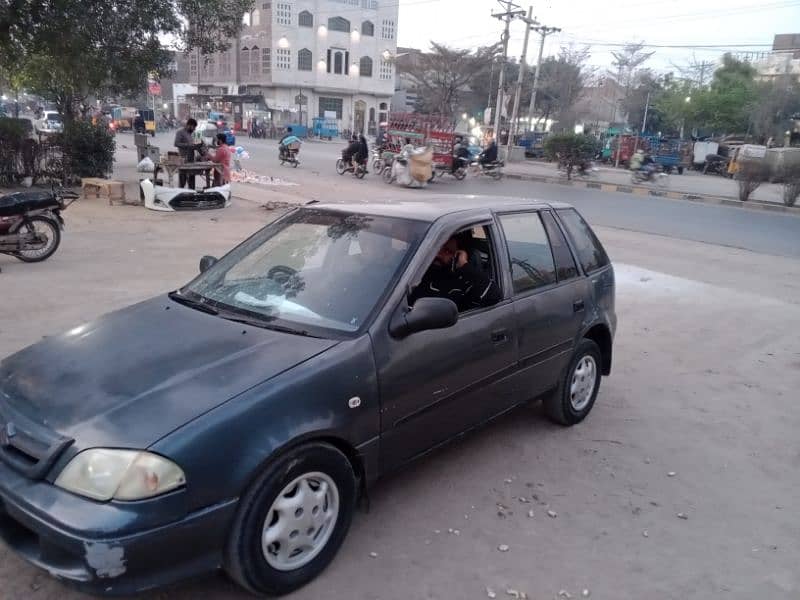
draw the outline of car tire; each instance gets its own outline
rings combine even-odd
[[[253,483],[241,499],[239,507],[225,551],[224,567],[229,576],[240,585],[256,594],[283,595],[303,586],[320,574],[332,560],[348,532],[357,498],[356,476],[347,457],[331,445],[324,443],[311,443],[290,450],[268,466]],[[276,540],[263,548],[262,537],[267,530],[278,525],[282,519],[291,519],[287,529],[298,525],[298,530],[292,530],[286,539],[297,538],[299,529],[307,527],[309,532],[319,523],[313,519],[327,511],[322,506],[335,506],[337,510],[332,524],[318,526],[317,533],[305,535],[306,539],[323,538],[318,547],[303,551],[293,559],[290,545],[290,557],[281,560],[280,540]],[[321,502],[309,511],[304,511],[296,497],[305,481],[306,490],[318,493],[313,487],[314,478],[328,486],[326,496],[320,501],[315,498],[311,503]],[[275,505],[281,497],[287,505],[284,515]],[[292,560],[300,560],[301,564],[294,566]],[[293,496],[288,486],[294,486],[295,491]],[[268,528],[267,518],[275,523]]]
[[[585,338],[580,341],[566,370],[556,390],[544,399],[544,406],[547,416],[555,423],[566,426],[574,425],[582,421],[591,411],[598,393],[600,384],[602,359],[600,349],[594,341]]]

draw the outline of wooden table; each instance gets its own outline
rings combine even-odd
[[[190,176],[205,174],[206,188],[211,187],[211,177],[212,173],[215,169],[219,170],[221,165],[208,161],[203,162],[188,162],[179,166],[177,170],[180,176],[182,174]]]

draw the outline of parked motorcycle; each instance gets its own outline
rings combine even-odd
[[[19,192],[0,196],[0,254],[7,254],[15,257],[24,262],[38,262],[47,260],[59,247],[64,222],[60,213],[79,197],[76,192],[54,188],[50,191],[33,191]]]
[[[475,175],[485,175],[490,177],[495,180],[501,179],[503,175],[504,162],[498,160],[485,163],[476,162],[472,163]]]
[[[354,166],[353,161],[346,161],[344,157],[344,152],[343,150],[342,155],[336,162],[336,171],[339,175],[343,175],[348,172],[352,173],[356,178],[363,179],[363,178],[367,172],[367,165],[366,161],[359,161]]]

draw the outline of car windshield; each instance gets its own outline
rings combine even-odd
[[[54,122],[61,122],[62,120],[61,115],[57,113],[47,113],[46,116],[46,120]]]
[[[267,327],[272,323],[297,329],[312,327],[347,333],[356,332],[364,325],[380,299],[424,236],[427,225],[418,221],[322,210],[302,209],[267,227],[233,250],[180,291],[188,297],[200,300],[218,310],[244,314],[258,319]]]

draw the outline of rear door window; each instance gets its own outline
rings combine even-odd
[[[559,282],[568,280],[578,276],[577,266],[571,251],[561,230],[557,224],[552,214],[548,210],[541,213],[542,219],[549,237],[556,265],[557,276]]]
[[[559,209],[557,213],[575,247],[578,258],[582,265],[585,272],[589,273],[599,269],[609,264],[609,259],[603,247],[589,226],[575,209]]]
[[[555,266],[547,235],[538,212],[528,212],[499,215],[499,220],[504,231],[508,250],[514,293],[519,294],[536,288],[545,286],[556,282]]]

